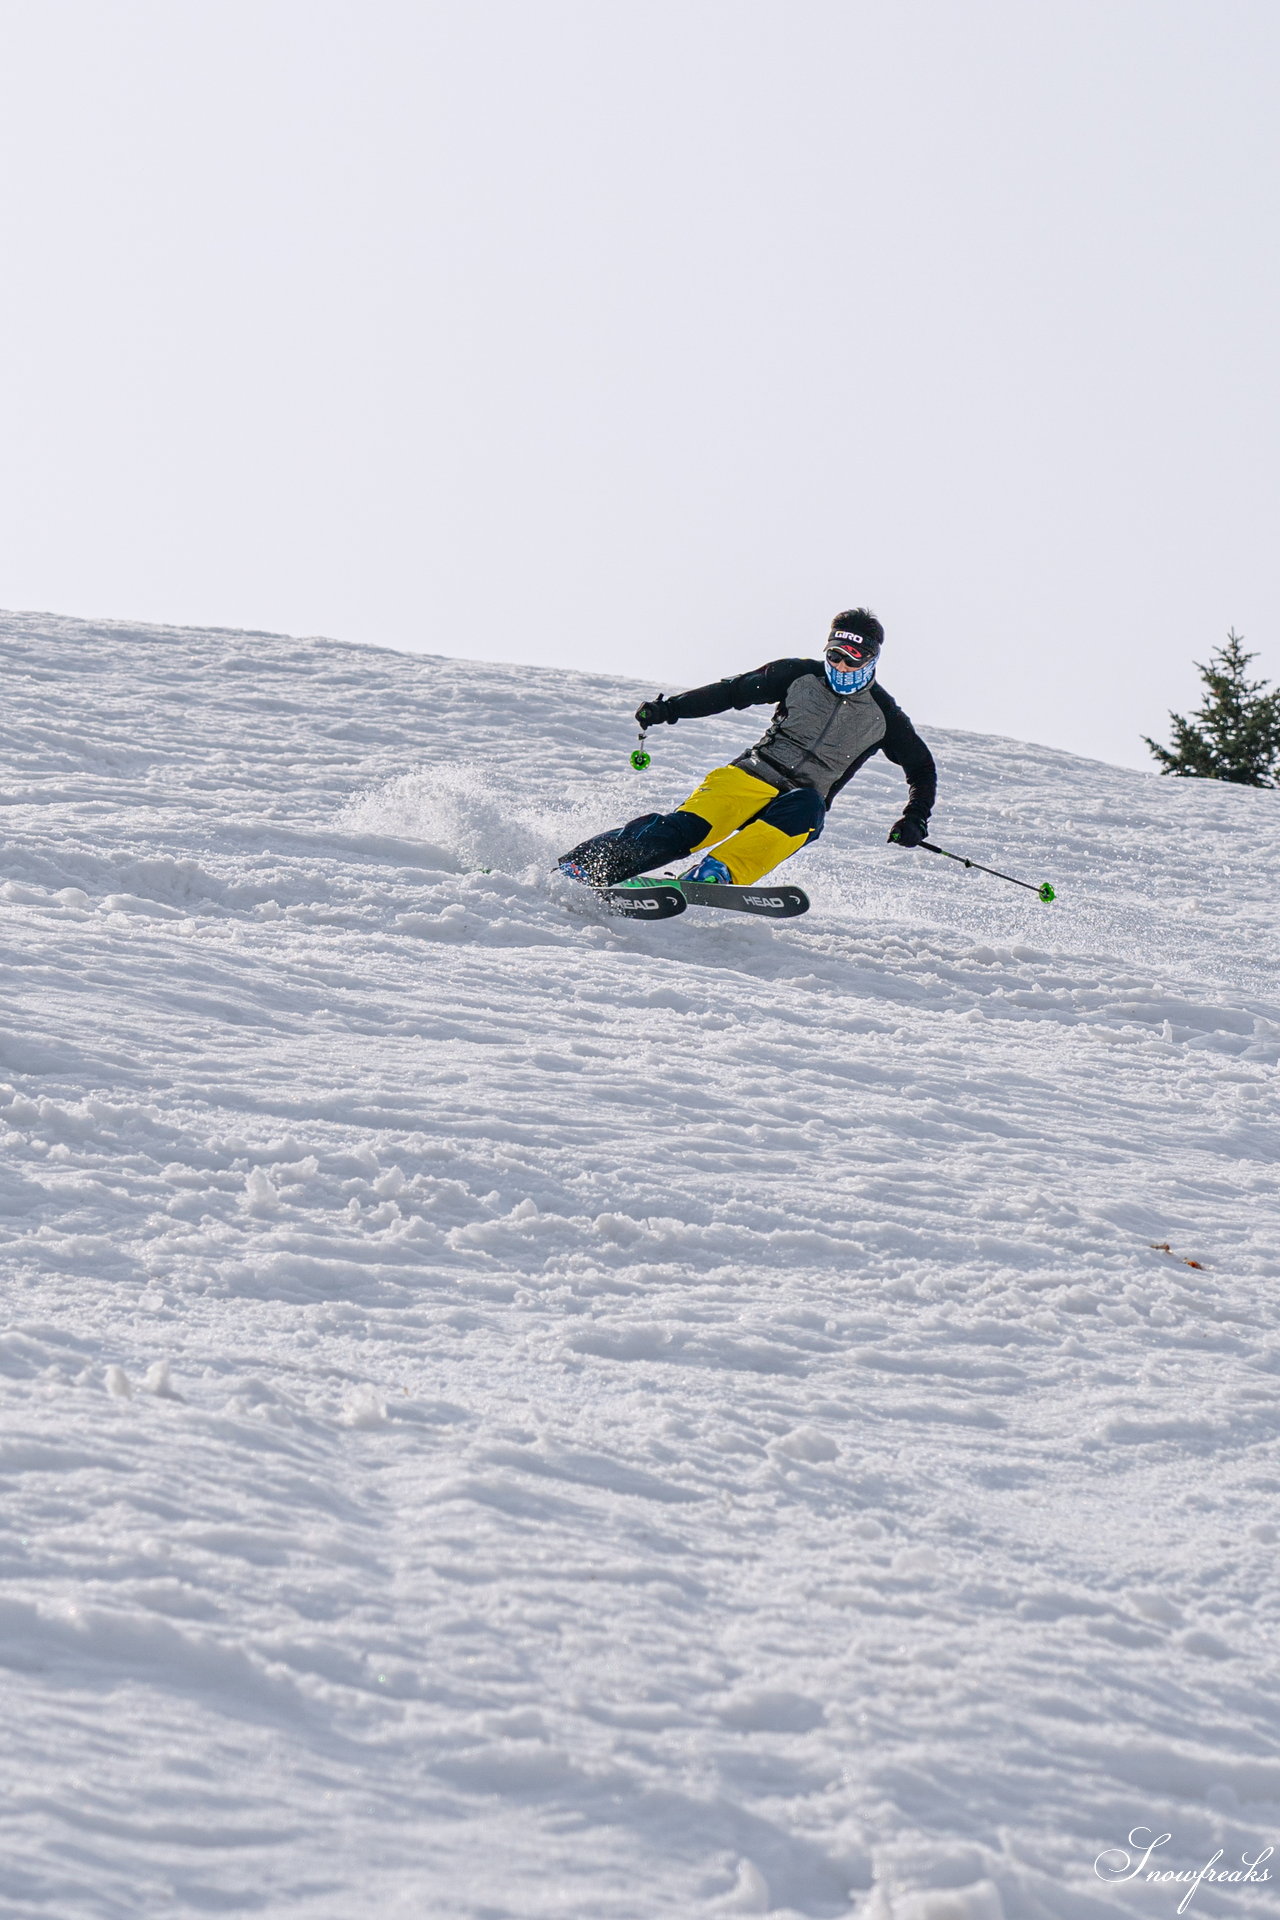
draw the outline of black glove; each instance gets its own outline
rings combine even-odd
[[[641,729],[647,729],[660,723],[675,724],[679,716],[669,710],[671,703],[664,697],[660,696],[654,700],[642,703],[635,712],[635,717]]]
[[[888,842],[907,848],[919,847],[926,839],[928,830],[927,822],[907,811],[893,826],[888,835]]]

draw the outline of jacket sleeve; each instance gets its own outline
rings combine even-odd
[[[917,817],[925,825],[936,801],[937,773],[932,754],[906,714],[878,683],[872,686],[872,694],[885,716],[886,732],[880,746],[886,757],[902,767],[907,779],[909,791],[905,811]]]
[[[732,709],[742,709],[761,704],[776,705],[784,696],[788,688],[801,673],[813,670],[814,663],[808,660],[789,658],[769,663],[755,670],[666,698],[664,703],[677,719],[711,716]]]

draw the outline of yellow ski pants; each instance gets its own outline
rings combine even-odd
[[[691,850],[698,853],[714,847],[717,858],[727,866],[734,884],[752,884],[804,845],[812,836],[811,829],[792,834],[756,816],[772,802],[780,799],[779,790],[732,764],[712,769],[678,809],[708,822],[709,831]]]

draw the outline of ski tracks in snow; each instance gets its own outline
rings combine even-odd
[[[816,911],[792,926],[613,922],[545,871],[559,845],[627,813],[671,803],[744,736],[742,718],[669,731],[651,775],[622,777],[633,697],[615,683],[528,674],[516,702],[500,669],[303,642],[9,617],[5,880],[0,886],[0,1218],[9,1323],[1,1336],[9,1840],[0,1911],[103,1917],[198,1913],[639,1916],[740,1911],[965,1920],[1097,1914],[1145,1891],[1102,1884],[1092,1862],[1138,1826],[1173,1832],[1179,1866],[1272,1843],[1280,1817],[1276,1635],[1276,942],[1258,901],[1275,879],[1274,796],[1162,782],[1039,749],[942,734],[939,839],[1055,880],[1055,909],[883,847],[898,772],[869,768],[803,863]],[[1236,1915],[1268,1892],[1203,1885],[1198,1909]]]

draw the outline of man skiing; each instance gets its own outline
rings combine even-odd
[[[887,835],[890,842],[910,849],[924,842],[937,789],[934,758],[907,716],[874,679],[884,636],[880,621],[864,607],[835,616],[822,660],[790,657],[679,695],[643,702],[635,714],[641,728],[774,702],[774,718],[759,741],[730,764],[712,769],[674,812],[648,814],[586,840],[560,858],[559,867],[567,876],[596,887],[609,887],[714,846],[681,879],[705,883],[751,885],[821,833],[832,799],[877,749],[903,768],[910,788],[906,809]]]

